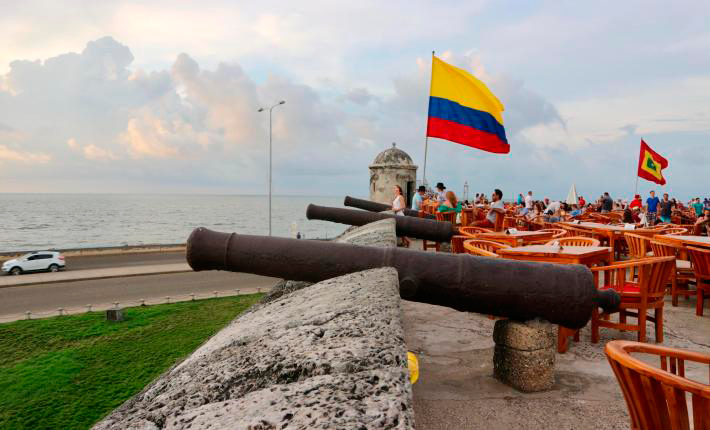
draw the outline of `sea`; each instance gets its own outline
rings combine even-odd
[[[184,243],[194,228],[205,227],[216,231],[260,235],[268,235],[268,196],[242,195],[108,194],[70,194],[0,193],[0,252],[160,244]],[[348,226],[322,221],[306,220],[306,207],[311,203],[324,206],[343,207],[343,197],[315,196],[272,196],[272,236],[294,237],[299,233],[306,238],[331,238],[343,232]]]

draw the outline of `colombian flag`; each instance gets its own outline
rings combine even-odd
[[[450,65],[433,56],[431,88],[428,113],[427,136],[444,139],[475,148],[494,153],[508,153],[510,148],[506,138],[502,117],[503,105],[490,91],[483,83],[465,71]]]
[[[668,161],[663,157],[654,151],[641,139],[641,145],[638,169],[638,176],[642,178],[661,185],[665,185],[666,181],[662,173],[662,169],[665,169],[668,165]]]

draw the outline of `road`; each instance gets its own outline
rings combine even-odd
[[[236,289],[240,289],[242,293],[253,292],[260,288],[264,291],[277,283],[278,279],[248,274],[214,271],[207,272],[187,272],[53,283],[0,288],[0,317],[27,312],[38,313],[55,311],[59,308],[73,308],[84,307],[88,304],[96,305],[116,302],[125,303],[138,301],[142,299],[155,302],[169,296],[173,298],[194,293],[199,297],[210,295],[215,291],[228,291],[234,295]],[[67,258],[68,270],[131,266],[150,264],[176,263],[185,262],[183,253],[132,254]]]
[[[66,270],[77,270],[121,267],[147,265],[162,264],[183,263],[186,261],[184,252],[153,252],[149,253],[124,254],[110,255],[82,256],[70,257],[66,257]]]

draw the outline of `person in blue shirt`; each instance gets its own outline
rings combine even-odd
[[[421,185],[420,187],[419,185],[417,192],[413,197],[411,206],[413,210],[419,211],[423,209],[422,206],[426,190],[425,186]]]
[[[655,196],[655,191],[650,191],[650,196],[645,203],[647,203],[646,212],[647,219],[650,225],[655,225],[656,218],[657,214],[657,209],[660,201],[658,197]]]
[[[524,204],[524,201],[522,193],[518,196],[517,200],[517,204],[521,206]]]

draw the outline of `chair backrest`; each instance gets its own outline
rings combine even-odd
[[[544,232],[549,233],[551,234],[551,238],[555,239],[564,237],[568,235],[568,231],[564,229],[560,228],[546,228],[544,229],[538,230],[538,232]]]
[[[649,245],[649,239],[647,236],[635,234],[635,233],[624,232],[624,238],[628,246],[629,256],[636,259],[645,257],[648,251]]]
[[[710,281],[710,249],[689,246],[685,248],[687,251],[693,264],[693,269],[695,273],[696,277],[704,279],[707,281]]]
[[[663,242],[655,240],[650,240],[651,248],[653,252],[653,255],[658,257],[665,256],[672,256],[677,257],[679,249],[679,247],[667,242]]]
[[[624,291],[626,285],[631,281],[626,278],[632,275],[637,268],[638,272],[639,302],[644,303],[662,301],[664,297],[666,284],[675,270],[675,257],[655,257],[645,258],[614,263],[608,266],[594,267],[590,269],[594,274],[604,273],[604,284],[620,292]]]
[[[450,222],[454,225],[456,221],[456,217],[457,213],[454,211],[449,211],[447,212],[436,212],[435,214],[437,222],[438,221],[445,221]]]
[[[454,235],[451,239],[451,252],[456,254],[461,253],[465,253],[465,250],[463,246],[464,241],[470,239],[470,237],[462,235]]]
[[[710,429],[710,386],[696,381],[685,378],[685,362],[692,362],[710,365],[710,355],[644,343],[619,340],[612,340],[605,345],[605,353],[624,395],[632,422],[632,429],[688,429],[690,425],[690,416],[692,413],[694,429]],[[660,357],[660,368],[655,367],[635,357],[630,353],[651,354]],[[686,397],[689,393],[691,401],[687,402]],[[693,410],[688,410],[688,403]]]
[[[597,222],[600,223],[607,224],[610,222],[610,218],[604,215],[597,213],[589,213],[590,217],[594,219],[596,223]]]
[[[473,211],[475,211],[471,208],[464,208],[461,213],[461,225],[463,226],[467,226],[471,224],[474,220],[474,216]]]
[[[583,228],[579,228],[564,224],[564,228],[567,232],[567,236],[579,236],[584,237],[597,238],[597,234],[592,231]]]
[[[494,230],[495,232],[499,232],[503,231],[504,221],[505,221],[505,217],[504,215],[500,213],[496,213],[496,220],[494,224]]]
[[[509,248],[509,246],[507,245],[491,241],[479,239],[471,239],[464,241],[463,245],[466,252],[473,255],[492,256],[498,257],[496,253],[498,249]]]
[[[494,231],[486,228],[470,226],[464,226],[458,228],[460,234],[472,237],[476,237],[475,235],[479,233],[490,233]]]
[[[557,239],[550,240],[546,245],[551,245],[555,242],[557,242],[562,246],[600,246],[600,241],[596,239],[592,238],[577,236],[570,237],[564,237]]]

